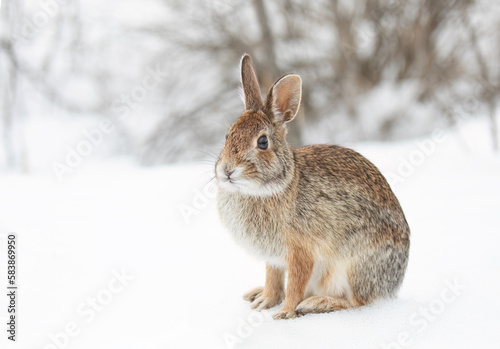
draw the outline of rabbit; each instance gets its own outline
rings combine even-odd
[[[251,290],[243,296],[255,310],[269,309],[284,302],[283,308],[273,315],[273,319],[290,319],[310,313],[322,313],[363,306],[378,300],[395,296],[403,280],[408,261],[410,241],[410,230],[401,206],[383,175],[369,160],[353,150],[335,145],[310,145],[294,150],[286,141],[287,125],[296,116],[301,100],[301,77],[293,74],[283,76],[269,90],[266,99],[262,101],[260,88],[251,57],[246,53],[241,60],[241,78],[245,111],[230,128],[224,145],[215,164],[215,176],[217,183],[217,208],[222,224],[243,248],[266,262],[265,285]],[[285,291],[285,272],[289,274]]]

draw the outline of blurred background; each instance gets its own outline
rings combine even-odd
[[[299,116],[291,127],[289,141],[296,146],[311,143],[347,144],[360,141],[391,141],[423,136],[438,128],[451,128],[465,118],[487,118],[488,126],[483,135],[492,150],[498,150],[496,114],[500,97],[500,2],[493,0],[339,0],[305,1],[301,0],[203,1],[169,0],[116,1],[78,0],[1,0],[0,103],[0,127],[2,136],[0,150],[0,169],[27,172],[37,170],[62,171],[80,158],[106,159],[124,155],[143,165],[194,161],[212,157],[220,150],[227,127],[237,119],[243,108],[239,93],[239,59],[244,52],[252,54],[264,94],[275,79],[286,73],[298,73],[303,79],[303,102]]]
[[[8,232],[18,232],[19,250],[20,318],[16,348],[232,348],[227,339],[238,342],[237,348],[327,348],[334,344],[340,348],[500,348],[499,320],[500,304],[499,216],[500,180],[499,128],[500,112],[500,1],[496,0],[119,0],[0,0],[0,289],[6,280],[5,240]],[[251,311],[240,295],[264,281],[264,263],[243,252],[221,225],[216,212],[213,163],[224,142],[227,129],[241,114],[239,59],[245,51],[253,56],[263,93],[284,73],[297,73],[303,78],[303,101],[298,116],[290,125],[289,140],[294,146],[318,143],[342,144],[361,152],[381,170],[401,203],[412,232],[410,261],[399,299],[356,310],[308,317],[283,324],[267,318],[241,335],[242,323],[261,314]],[[107,285],[123,270],[132,278],[119,294],[110,295]],[[0,297],[0,324],[6,321],[8,297]],[[88,310],[93,298],[101,309],[90,318],[80,311]],[[422,309],[430,309],[433,318],[422,317]],[[67,330],[76,323],[78,331]]]

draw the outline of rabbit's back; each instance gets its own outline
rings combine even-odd
[[[304,238],[310,237],[317,241],[319,245],[333,249],[335,253],[342,252],[352,253],[353,249],[361,249],[385,242],[405,246],[409,245],[409,228],[400,205],[386,180],[377,168],[368,160],[360,154],[351,149],[332,145],[313,145],[297,149],[294,154],[295,166],[299,180],[293,226],[298,227],[296,234],[305,235]]]
[[[371,201],[381,206],[391,207],[402,212],[401,208],[387,181],[376,167],[366,158],[352,149],[334,145],[310,145],[295,150],[295,156],[296,168],[299,172],[302,180],[302,184],[315,191],[323,191],[325,195],[333,183],[335,189],[340,191],[339,194],[348,195],[360,190]],[[308,185],[313,182],[312,186]]]

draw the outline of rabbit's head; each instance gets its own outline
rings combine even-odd
[[[265,102],[262,101],[261,93],[250,55],[244,55],[241,60],[241,76],[245,107],[245,111],[231,127],[226,136],[226,141],[217,161],[215,171],[220,188],[227,191],[240,193],[253,196],[268,196],[276,194],[282,191],[292,179],[294,175],[293,151],[286,141],[287,125],[295,116],[299,108],[301,96],[301,78],[297,75],[287,75],[278,80],[270,89]]]

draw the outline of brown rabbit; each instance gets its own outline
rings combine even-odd
[[[327,312],[366,305],[378,299],[395,296],[402,282],[408,261],[410,231],[401,207],[385,178],[373,164],[355,151],[335,145],[314,145],[293,149],[286,141],[287,123],[293,120],[299,108],[301,97],[301,78],[297,75],[287,75],[278,80],[269,90],[266,100],[262,102],[258,81],[249,55],[243,55],[241,62],[241,76],[246,110],[229,130],[225,144],[216,163],[215,173],[218,183],[217,205],[222,222],[241,245],[267,262],[265,287],[257,287],[244,295],[244,299],[250,301],[252,308],[267,309],[279,304],[285,299],[283,309],[274,315],[275,319],[292,318],[302,314]],[[284,284],[286,270],[288,274],[286,296]]]

